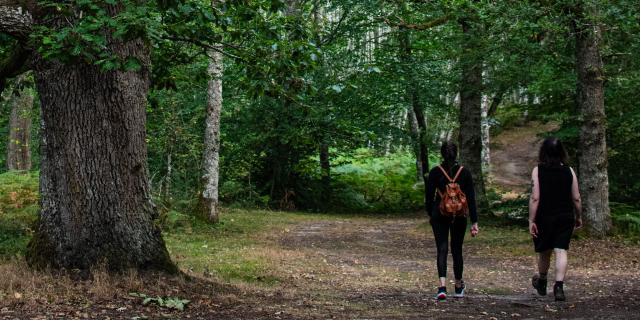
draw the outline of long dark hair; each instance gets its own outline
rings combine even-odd
[[[456,144],[452,142],[448,141],[447,141],[442,144],[440,151],[443,159],[443,165],[446,169],[450,169],[457,163],[456,158],[457,160],[458,149]]]
[[[539,165],[550,167],[557,167],[562,165],[566,165],[568,160],[568,156],[566,151],[562,143],[558,138],[554,137],[547,137],[543,142],[540,148],[539,155]]]

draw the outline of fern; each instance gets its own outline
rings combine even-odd
[[[640,209],[634,207],[626,204],[618,203],[611,203],[612,220],[615,227],[618,232],[624,234],[636,236],[640,236]]]

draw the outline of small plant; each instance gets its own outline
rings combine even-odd
[[[135,297],[142,298],[142,305],[147,305],[151,303],[154,303],[160,307],[169,309],[173,309],[183,311],[190,302],[190,300],[183,299],[175,297],[164,297],[166,298],[158,297],[150,297],[145,294],[141,293],[129,293],[129,295]]]
[[[617,232],[622,234],[640,237],[640,209],[631,206],[626,204],[613,202],[609,205],[611,205],[612,220]]]

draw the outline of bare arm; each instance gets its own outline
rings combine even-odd
[[[582,213],[581,196],[580,194],[578,181],[575,173],[572,168],[571,170],[573,178],[572,187],[572,198],[574,205],[575,209],[576,221],[576,226],[579,227],[582,225],[581,217]]]
[[[529,202],[529,223],[534,222],[536,216],[539,203],[540,193],[539,186],[538,173],[538,169],[539,168],[535,167],[532,172],[532,187],[531,194]]]
[[[535,224],[535,220],[539,204],[540,194],[538,175],[538,169],[539,168],[535,167],[532,172],[532,187],[531,194],[529,202],[529,229],[530,233],[533,237],[537,237],[537,225]]]

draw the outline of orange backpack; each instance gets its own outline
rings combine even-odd
[[[441,200],[439,208],[443,216],[452,217],[454,218],[460,216],[467,217],[469,210],[466,195],[462,191],[459,184],[455,182],[462,171],[463,167],[461,166],[452,180],[445,170],[440,166],[438,166],[445,176],[449,181],[446,187],[446,191],[443,193],[438,190]]]

